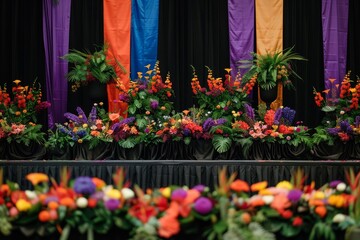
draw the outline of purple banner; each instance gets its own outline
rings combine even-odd
[[[240,60],[247,60],[252,59],[251,52],[254,52],[254,0],[228,0],[229,41],[230,51],[230,66],[232,69],[232,76],[235,77],[237,70],[237,62]],[[247,69],[242,69],[242,75],[246,70]]]
[[[51,103],[51,107],[48,110],[48,120],[49,128],[54,127],[54,124],[63,122],[64,118],[63,114],[67,111],[67,96],[68,86],[66,76],[68,69],[68,63],[60,58],[62,56],[66,54],[69,50],[69,36],[70,14],[71,0],[63,0],[55,2],[54,0],[43,0],[43,33],[45,53],[46,74],[45,72],[46,80],[46,88],[47,100]]]
[[[348,0],[322,0],[322,16],[323,38],[324,62],[324,69],[325,85],[326,89],[332,89],[331,84],[327,79],[336,79],[333,86],[336,84],[340,83],[346,72],[347,46],[348,13],[348,8],[349,4]]]

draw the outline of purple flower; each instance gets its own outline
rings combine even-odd
[[[227,122],[228,121],[224,118],[220,118],[220,119],[215,120],[215,124],[216,126],[221,125]]]
[[[150,100],[150,107],[153,109],[157,109],[159,105],[159,102],[156,100]]]
[[[147,133],[151,132],[150,131],[150,129],[149,128],[145,128],[144,132]]]
[[[185,136],[189,136],[191,133],[192,132],[188,129],[183,129],[183,135]]]
[[[200,192],[201,194],[205,189],[205,185],[200,184],[195,186],[191,189],[194,189]]]
[[[70,120],[75,123],[78,124],[82,123],[81,122],[80,118],[74,114],[68,112],[64,114],[64,118],[65,117],[69,120]]]
[[[130,101],[130,97],[126,94],[119,94],[119,100],[125,102],[129,103],[128,102]]]
[[[76,134],[81,138],[82,138],[87,134],[86,130],[79,130],[79,132],[78,130]]]
[[[244,106],[245,110],[245,114],[247,115],[249,119],[253,120],[255,119],[255,115],[254,110],[249,104],[245,103]]]
[[[99,200],[103,199],[104,195],[104,192],[100,191],[96,191],[98,192],[93,193],[90,197],[94,199]]]
[[[90,120],[93,124],[96,120],[97,116],[97,110],[95,106],[93,106],[90,112],[89,117]]]
[[[118,199],[110,199],[108,200],[104,203],[104,204],[107,209],[111,211],[113,211],[117,209],[120,203]]]
[[[79,118],[82,124],[83,123],[87,123],[88,121],[86,116],[83,110],[79,107],[77,107],[76,110],[79,116]],[[81,119],[80,117],[81,115]]]
[[[89,177],[79,177],[75,179],[74,186],[74,190],[76,193],[89,195],[94,193],[96,189],[96,187],[91,178]]]
[[[336,188],[338,184],[342,183],[342,181],[338,180],[333,180],[335,181],[331,181],[329,184],[330,187],[332,188]]]
[[[355,127],[358,128],[360,127],[360,116],[356,116],[355,121]]]
[[[213,119],[211,118],[209,118],[205,120],[202,126],[203,127],[203,131],[206,132],[208,132],[211,128],[211,127],[215,126],[215,123]]]
[[[184,189],[180,188],[178,189],[177,189],[172,192],[171,199],[175,201],[181,201],[185,199],[187,195],[187,193]]]
[[[338,134],[341,130],[340,128],[328,128],[327,130],[328,134],[333,135],[334,135],[334,136]]]
[[[282,108],[278,108],[275,113],[274,122],[274,124],[279,124],[280,122],[280,121],[282,114]]]
[[[130,118],[126,118],[113,125],[112,124],[111,130],[116,131],[117,131],[117,129],[121,126],[132,123],[135,119],[135,117],[128,117]]]
[[[353,132],[353,130],[351,126],[347,120],[343,121],[341,121],[340,125],[340,129],[344,132],[350,134],[354,133]]]
[[[213,205],[211,201],[208,198],[204,197],[199,197],[195,202],[193,207],[195,211],[203,215],[208,214],[213,209]]]
[[[292,124],[295,117],[296,111],[289,108],[290,107],[286,107],[282,109],[282,116],[285,121],[288,125],[291,125]]]
[[[292,189],[294,190],[290,190],[288,194],[288,196],[287,196],[290,201],[295,203],[299,201],[303,193],[301,190],[297,189]]]
[[[225,106],[223,110],[226,111],[228,110],[228,106]]]

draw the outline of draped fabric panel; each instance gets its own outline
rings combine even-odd
[[[213,75],[217,77],[223,77],[225,73],[224,69],[229,67],[229,45],[228,22],[228,12],[227,1],[221,0],[184,0],[178,1],[160,0],[159,21],[159,27],[158,58],[160,62],[161,72],[164,78],[167,72],[170,72],[176,97],[174,101],[175,110],[183,110],[193,106],[194,103],[191,88],[192,71],[191,64],[196,68],[199,79],[202,85],[206,87],[206,65],[210,67],[213,71]]]
[[[45,55],[46,75],[46,86],[47,100],[51,103],[51,107],[48,110],[48,122],[49,128],[53,128],[56,123],[60,123],[64,121],[63,115],[67,109],[67,91],[68,93],[66,76],[68,69],[68,63],[60,58],[68,52],[69,46],[69,35],[70,13],[71,0],[63,0],[56,3],[52,0],[43,0],[43,31]]]
[[[60,180],[60,170],[65,166],[70,167],[72,178],[80,176],[95,176],[100,178],[110,185],[112,182],[112,175],[118,167],[123,167],[125,171],[127,181],[128,179],[133,187],[136,184],[144,189],[149,188],[155,188],[173,185],[186,185],[190,187],[199,184],[203,184],[213,188],[218,182],[218,171],[226,166],[228,174],[235,172],[238,178],[246,181],[251,184],[261,181],[268,181],[270,187],[283,180],[290,180],[291,176],[296,169],[302,168],[306,177],[306,184],[315,181],[317,188],[333,180],[345,180],[344,174],[346,169],[353,168],[356,174],[360,169],[356,161],[298,161],[294,160],[288,161],[241,161],[240,165],[238,161],[181,161],[177,160],[171,161],[151,161],[147,160],[143,161],[132,160],[130,161],[40,161],[24,162],[20,161],[4,162],[0,161],[0,165],[4,170],[4,179],[17,182],[23,188],[30,188],[30,183],[24,178],[28,173],[35,172],[40,172],[45,173],[56,180]]]
[[[315,104],[313,100],[313,87],[319,91],[324,90],[324,73],[322,39],[322,30],[321,1],[305,0],[284,0],[284,15],[283,46],[285,49],[294,46],[294,51],[305,57],[307,61],[296,61],[295,70],[303,80],[297,79],[292,82],[297,90],[284,90],[284,105],[296,110],[296,121],[302,121],[310,127],[315,127],[320,123],[323,116],[322,113]]]
[[[322,14],[323,36],[324,62],[325,70],[324,68],[325,85],[327,90],[331,88],[330,82],[326,80],[331,78],[335,80],[334,84],[339,84],[342,80],[345,74],[346,70],[347,31],[348,29],[348,8],[349,4],[348,0],[322,0]]]
[[[230,62],[231,73],[233,78],[236,76],[237,63],[239,60],[250,59],[251,57],[251,52],[254,52],[254,11],[255,13],[254,5],[254,1],[252,0],[236,1],[238,0],[228,0],[228,10],[229,32],[229,40]],[[246,71],[243,69],[242,75]]]
[[[144,66],[149,64],[153,67],[157,59],[158,37],[158,30],[159,8],[159,0],[132,0],[132,8],[131,31],[131,79],[136,79],[137,75],[137,72],[145,72],[145,68]]]
[[[283,0],[255,0],[256,8],[256,52],[259,54],[263,54],[267,52],[280,51],[283,49]]]
[[[77,49],[81,51],[88,51],[93,52],[97,49],[101,48],[104,42],[104,33],[103,10],[103,2],[98,0],[78,0],[72,1],[71,8],[69,42],[69,49]],[[86,86],[79,88],[76,92],[72,92],[70,85],[68,89],[68,103],[67,112],[75,112],[75,110],[79,105],[87,115],[90,111],[94,103],[99,103],[100,101],[104,103],[104,109],[107,109],[107,92],[106,85],[93,81]],[[70,63],[68,67],[73,67]]]
[[[360,16],[359,11],[360,13],[360,1],[356,0],[349,0],[349,5],[348,28],[348,33],[347,56],[347,70],[351,70],[351,79],[356,79],[357,77],[355,76],[360,76],[360,43],[359,45],[360,39],[360,27],[359,29]]]
[[[113,61],[115,57],[124,67],[129,73],[130,69],[130,44],[131,22],[131,0],[124,0],[120,1],[116,0],[104,0],[104,42],[109,45],[108,58]],[[118,99],[119,92],[114,82],[110,82],[107,86],[108,101],[109,107],[109,112],[123,112],[127,109],[127,105],[113,101]],[[128,74],[123,73],[120,68],[116,68],[119,79],[121,81],[127,86],[129,82],[129,78]]]

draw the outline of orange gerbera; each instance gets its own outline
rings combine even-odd
[[[267,187],[268,183],[267,181],[261,181],[263,182],[259,182],[251,185],[251,191],[255,192],[258,191],[265,189]]]
[[[238,179],[236,180],[230,184],[230,189],[236,192],[240,192],[244,191],[248,192],[250,189],[248,183],[244,181]]]
[[[171,236],[175,235],[180,232],[180,225],[179,221],[175,218],[171,216],[166,215],[164,216],[158,220],[159,224],[158,232],[159,236],[166,238],[170,238]]]

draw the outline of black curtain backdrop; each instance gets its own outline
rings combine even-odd
[[[22,81],[22,86],[32,84],[36,78],[43,90],[43,99],[46,100],[45,69],[45,59],[43,38],[42,29],[42,1],[34,0],[25,1],[21,0],[15,0],[11,1],[0,1],[0,46],[1,58],[0,71],[1,75],[0,86],[6,84],[8,88],[8,92],[11,93],[11,88],[13,85],[13,81],[17,79]],[[42,124],[47,125],[47,117],[44,112],[37,120]]]
[[[206,86],[206,65],[213,69],[214,76],[221,78],[224,74],[224,68],[229,67],[228,17],[226,0],[160,0],[158,57],[162,73],[164,77],[169,70],[171,74],[174,88],[176,95],[173,100],[178,111],[192,106],[194,102],[190,84],[192,76],[191,65],[195,66],[203,86]],[[295,45],[295,51],[306,57],[309,61],[296,64],[298,73],[303,77],[303,81],[296,81],[296,91],[284,91],[284,105],[297,109],[297,119],[310,126],[316,126],[321,118],[321,114],[313,102],[312,87],[323,90],[323,58],[321,16],[321,1],[301,0],[284,0],[284,47],[289,47]],[[37,78],[43,89],[45,98],[45,73],[42,25],[42,0],[14,1],[0,1],[0,50],[3,56],[0,66],[1,77],[0,84],[6,84],[12,87],[12,80],[21,79],[25,85]],[[70,48],[93,51],[95,47],[103,45],[103,0],[74,0],[71,7]],[[360,2],[356,0],[349,0],[349,19],[347,68],[352,71],[352,80],[360,73],[360,30],[358,26],[360,22]],[[69,88],[68,111],[74,112],[77,105],[81,106],[88,112],[93,102],[101,100],[107,103],[105,86],[94,86],[90,86],[79,89],[77,93],[72,93]],[[42,123],[46,122],[46,114],[40,119]]]
[[[192,70],[190,64],[195,67],[201,83],[203,87],[207,86],[206,81],[207,71],[205,66],[209,66],[213,71],[214,77],[223,77],[225,73],[224,69],[229,67],[229,46],[227,0],[160,0],[159,21],[159,30],[158,57],[162,74],[165,76],[168,71],[170,72],[174,90],[176,95],[174,105],[177,110],[183,110],[190,107],[194,104],[191,88]]]
[[[296,90],[290,90],[284,89],[284,101],[283,105],[291,108],[297,110],[296,121],[302,121],[310,127],[314,127],[320,124],[322,118],[322,114],[315,104],[313,92],[314,87],[319,91],[324,90],[324,68],[322,36],[321,1],[305,0],[284,0],[284,9],[283,22],[284,26],[283,33],[283,48],[285,49],[294,46],[294,51],[305,57],[309,61],[296,61],[294,68],[298,75],[302,77],[302,80],[296,79],[294,83]]]
[[[347,59],[347,70],[351,70],[351,79],[356,80],[358,75],[359,79],[360,77],[360,26],[359,28],[360,22],[360,1],[356,0],[349,0],[349,13],[348,36]]]
[[[71,2],[70,28],[69,41],[69,49],[76,49],[82,51],[88,51],[92,52],[97,49],[100,49],[103,45],[104,40],[103,19],[103,0],[76,0]],[[105,109],[107,109],[107,99],[106,86],[102,84],[98,84],[97,82],[92,82],[87,86],[79,88],[76,92],[72,92],[71,88],[71,84],[69,84],[68,99],[68,112],[75,112],[76,107],[80,106],[87,115],[90,111],[93,103],[101,101],[105,104]]]

